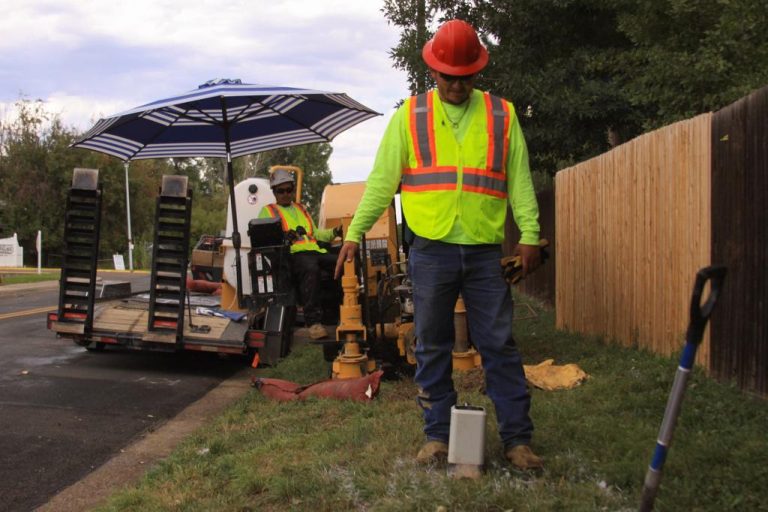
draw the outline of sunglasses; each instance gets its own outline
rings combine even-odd
[[[475,74],[463,75],[451,75],[440,72],[439,71],[439,75],[441,79],[447,82],[452,83],[456,81],[460,81],[464,83],[471,81],[475,78]]]
[[[294,191],[294,187],[284,187],[280,188],[277,188],[273,189],[274,194],[286,194],[291,193]]]

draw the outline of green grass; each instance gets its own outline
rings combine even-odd
[[[248,511],[435,510],[542,511],[636,511],[643,479],[650,458],[676,367],[676,360],[609,345],[596,339],[555,331],[552,312],[535,305],[538,317],[517,322],[517,341],[526,362],[532,364],[554,357],[556,364],[577,363],[591,378],[576,389],[559,391],[533,390],[534,449],[545,458],[546,470],[538,477],[511,471],[502,458],[491,405],[469,373],[456,378],[461,400],[489,408],[486,455],[487,469],[477,482],[447,478],[444,467],[420,467],[412,460],[422,441],[420,413],[414,401],[415,389],[411,379],[383,382],[379,397],[367,404],[317,399],[284,403],[266,400],[255,390],[182,445],[174,454],[151,470],[138,485],[114,495],[102,510],[137,511]],[[766,440],[768,404],[731,386],[715,383],[698,371],[692,376],[664,472],[655,510],[684,511],[768,510],[768,444]],[[266,375],[307,383],[326,378],[329,368],[317,346],[302,347]]]
[[[29,272],[31,273],[4,273],[0,274],[0,285],[11,284],[33,283],[45,281],[59,280],[59,272],[43,272],[39,274]]]

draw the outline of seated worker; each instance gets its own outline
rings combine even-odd
[[[283,231],[291,242],[290,252],[291,258],[292,286],[296,289],[298,296],[298,303],[302,305],[306,325],[309,325],[309,336],[314,339],[321,339],[328,335],[321,323],[322,311],[319,298],[320,260],[328,251],[318,245],[318,241],[328,242],[342,235],[341,226],[331,229],[318,229],[304,206],[294,201],[295,193],[295,179],[292,173],[284,169],[277,169],[270,175],[270,186],[277,201],[262,208],[258,218],[280,218]],[[329,265],[334,265],[336,259],[334,255],[329,261]]]

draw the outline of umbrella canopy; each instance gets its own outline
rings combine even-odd
[[[239,80],[223,79],[206,82],[193,91],[147,104],[100,120],[72,145],[112,155],[126,161],[140,159],[182,157],[221,157],[227,159],[227,175],[233,224],[232,241],[236,254],[238,300],[242,306],[242,280],[240,262],[240,237],[238,229],[232,168],[232,158],[283,147],[330,141],[338,134],[365,120],[380,114],[350,98],[347,94],[286,87],[245,84]]]
[[[174,157],[236,157],[288,146],[330,141],[341,132],[363,121],[380,114],[350,98],[346,94],[295,88],[245,84],[238,80],[214,80],[201,85],[195,90],[176,96],[156,101],[100,120],[73,145],[109,154],[125,160]]]

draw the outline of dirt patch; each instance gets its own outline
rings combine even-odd
[[[392,401],[415,401],[416,393],[416,386],[412,379],[403,379],[396,381],[388,381],[381,389],[379,396],[379,400]]]
[[[478,367],[470,370],[462,371],[454,371],[453,375],[454,385],[457,392],[476,392],[485,393],[485,376],[482,368]]]

